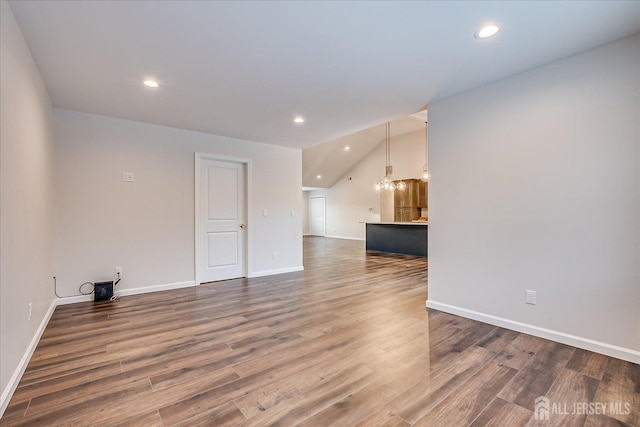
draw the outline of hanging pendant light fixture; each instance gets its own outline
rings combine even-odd
[[[429,178],[428,163],[428,123],[429,122],[425,121],[425,162],[423,168],[423,173],[421,179],[422,181],[427,182]]]
[[[385,123],[385,155],[386,159],[385,168],[385,175],[383,180],[376,182],[374,189],[379,190],[383,189],[385,190],[392,191],[396,189],[396,184],[391,180],[391,176],[393,172],[393,168],[390,162],[390,122]],[[397,188],[403,191],[406,187],[406,184],[402,181],[399,181]]]
[[[400,180],[397,185],[393,185],[395,186],[389,190],[395,190],[396,188],[401,191],[403,191],[407,188],[407,184],[402,180]],[[389,164],[390,162],[390,146],[391,142],[390,129],[390,124],[388,121],[387,126],[387,138],[388,144],[389,160]],[[391,173],[389,173],[390,177]]]

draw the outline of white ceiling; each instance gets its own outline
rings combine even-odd
[[[640,31],[640,1],[396,1],[358,2],[300,1],[283,2],[255,1],[73,1],[14,1],[10,3],[31,50],[55,106],[70,109],[292,147],[303,148],[338,138],[420,110],[433,101]],[[472,36],[479,25],[492,21],[500,24],[503,30],[493,39],[477,40]],[[157,79],[162,87],[152,91],[139,83],[148,76]],[[296,115],[306,116],[306,123],[294,126],[292,119]]]
[[[304,149],[302,155],[303,186],[314,188],[330,188],[347,172],[351,169],[364,157],[368,154],[379,144],[384,142],[386,133],[385,125],[381,124],[364,130],[317,145],[312,146]],[[391,121],[390,130],[391,138],[417,131],[425,132],[426,111]],[[348,146],[349,150],[344,149]]]

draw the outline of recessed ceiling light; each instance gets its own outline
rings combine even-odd
[[[350,151],[350,146],[345,146],[344,149],[344,151]]]
[[[303,123],[305,121],[303,117],[298,116],[293,119],[293,121],[296,123]]]
[[[318,176],[315,178],[320,179],[323,177],[321,175],[316,175]]]
[[[152,80],[147,80],[143,81],[143,84],[148,87],[153,88],[158,88],[159,86],[159,85],[156,81]]]
[[[475,38],[480,39],[486,38],[490,37],[494,35],[499,31],[499,27],[497,25],[493,24],[489,24],[482,27],[474,34]]]

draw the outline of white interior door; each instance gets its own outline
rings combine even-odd
[[[310,234],[320,236],[325,236],[325,197],[309,197],[309,216]]]
[[[241,163],[208,159],[200,159],[198,175],[199,182],[198,219],[199,228],[197,238],[200,239],[197,252],[199,273],[198,278],[199,283],[242,277],[246,275],[245,271],[246,257],[245,253],[246,231],[246,204],[245,165]]]

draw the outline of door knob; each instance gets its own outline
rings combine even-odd
[[[245,224],[241,224],[238,226],[242,229],[246,228],[245,227]]]

